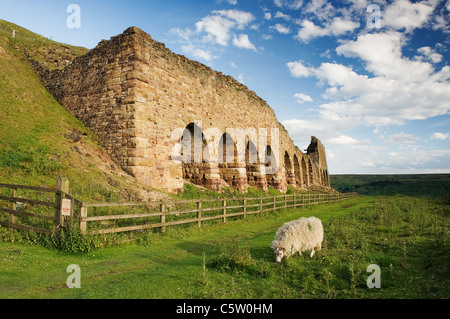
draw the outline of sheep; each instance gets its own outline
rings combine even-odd
[[[280,263],[283,257],[289,258],[292,255],[298,252],[300,255],[305,251],[311,250],[311,258],[314,254],[316,248],[319,252],[321,248],[324,236],[323,226],[321,220],[316,217],[311,217],[307,218],[304,218],[286,223],[279,228],[272,243],[271,247],[274,251],[276,255],[276,262]]]

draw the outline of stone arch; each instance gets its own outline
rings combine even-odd
[[[264,161],[265,165],[265,169],[267,184],[272,187],[277,188],[277,180],[276,175],[278,168],[278,164],[276,160],[275,154],[274,154],[270,145],[267,145],[264,153],[265,155],[265,159]]]
[[[322,171],[322,176],[321,185],[322,185],[326,187],[330,186],[329,185],[329,179],[328,170],[324,169]]]
[[[183,179],[188,180],[197,185],[203,186],[216,191],[221,191],[220,177],[217,163],[207,163],[204,158],[204,151],[207,145],[201,128],[193,122],[188,124],[184,130],[180,143],[181,145],[181,153],[182,163]]]
[[[291,185],[295,185],[295,176],[291,159],[288,152],[286,150],[284,157],[284,163],[286,179],[287,184]]]
[[[300,163],[296,154],[294,154],[294,160],[293,158],[294,164],[294,172],[296,185],[301,186],[302,184],[302,174],[301,170]]]
[[[309,185],[314,185],[315,181],[314,170],[313,164],[311,158],[308,157],[307,162],[308,160],[308,165]]]
[[[245,157],[245,162],[248,166],[250,164],[254,164],[256,165],[260,164],[257,147],[253,141],[249,139],[246,144]]]
[[[231,164],[235,164],[238,162],[237,159],[237,147],[235,142],[229,133],[223,133],[219,141],[218,148],[218,163],[222,165]]]
[[[183,163],[188,164],[194,163],[198,164],[203,162],[203,151],[206,145],[206,142],[201,128],[193,122],[187,125],[184,130],[180,141],[181,147],[181,155]]]
[[[238,158],[238,152],[236,143],[230,134],[224,133],[221,137],[219,141],[218,148],[218,160],[219,174],[222,181],[227,184],[224,186],[229,186],[243,192],[247,192],[248,189],[246,169],[246,163],[239,163]]]
[[[265,166],[261,163],[256,145],[252,140],[248,139],[246,142],[245,157],[245,161],[247,178],[247,182],[249,186],[261,189],[267,192],[267,181],[265,173]]]
[[[305,156],[302,156],[301,163],[302,176],[303,184],[302,186],[306,187],[309,186],[309,169],[307,159],[306,161]]]

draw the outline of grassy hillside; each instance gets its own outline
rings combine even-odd
[[[450,194],[450,174],[424,174],[420,175],[331,175],[330,178],[332,187],[341,192],[356,192],[361,195],[394,195],[398,194],[416,197],[429,197],[434,198]]]
[[[115,164],[101,146],[95,135],[55,100],[42,85],[38,77],[30,66],[29,59],[35,59],[50,68],[60,67],[75,56],[85,53],[86,49],[64,45],[49,40],[6,21],[0,20],[0,182],[33,185],[55,186],[58,175],[66,175],[70,177],[71,185],[71,193],[84,200],[134,200],[140,198],[159,198],[166,195],[136,184],[133,179]],[[16,30],[15,38],[12,37],[12,30]]]

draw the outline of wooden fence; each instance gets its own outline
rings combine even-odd
[[[140,231],[157,228],[163,233],[168,226],[188,224],[196,224],[199,228],[204,223],[217,221],[222,223],[239,218],[245,218],[250,215],[303,206],[340,201],[357,196],[357,193],[309,194],[293,194],[269,197],[247,198],[228,198],[138,202],[118,203],[94,203],[82,202],[69,195],[69,181],[65,178],[60,178],[55,189],[38,187],[4,184],[0,184],[0,189],[10,189],[10,196],[0,196],[0,202],[5,201],[9,203],[9,208],[0,207],[0,213],[9,214],[9,221],[0,220],[0,225],[8,227],[10,231],[15,228],[47,234],[54,234],[56,230],[63,227],[71,230],[75,221],[82,234],[107,234],[132,231]],[[27,225],[16,222],[16,216],[23,216],[52,222],[53,226],[45,228]],[[53,201],[26,198],[17,195],[18,189],[52,194]],[[18,208],[17,203],[43,206],[55,212],[33,213]]]
[[[12,232],[14,228],[46,234],[53,234],[61,227],[71,228],[74,217],[76,216],[74,208],[76,205],[81,206],[82,203],[67,193],[69,184],[67,178],[60,177],[57,182],[56,188],[39,187],[10,184],[0,184],[0,188],[3,192],[0,195],[0,202],[7,202],[9,207],[5,207],[5,205],[0,205],[0,213],[5,213],[9,215],[8,221],[0,219],[0,226],[8,227],[9,232]],[[26,224],[30,219],[51,222],[52,226],[45,228],[45,222],[39,227],[31,226]],[[67,225],[66,220],[63,214],[63,206],[66,201],[70,202],[70,210],[67,214],[69,223]],[[37,210],[35,206],[42,207],[36,212],[27,211],[26,209]],[[17,217],[23,217],[21,221],[17,221]],[[47,193],[48,196],[42,195]],[[46,196],[45,200],[41,199]],[[18,207],[19,205],[24,207]]]

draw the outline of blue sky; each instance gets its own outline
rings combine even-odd
[[[326,146],[330,174],[450,173],[450,68],[449,64],[450,24],[450,0],[426,0],[422,1],[400,0],[390,1],[348,0],[338,1],[316,0],[232,0],[188,1],[182,0],[148,1],[135,0],[121,1],[1,0],[0,5],[0,17],[57,41],[92,48],[101,40],[117,35],[130,26],[138,26],[173,51],[205,64],[216,70],[232,76],[262,97],[274,109],[278,119],[286,128],[297,146],[304,150],[308,145],[311,135],[317,136]],[[80,7],[80,28],[69,28],[66,22],[73,12],[66,12],[71,3]]]

